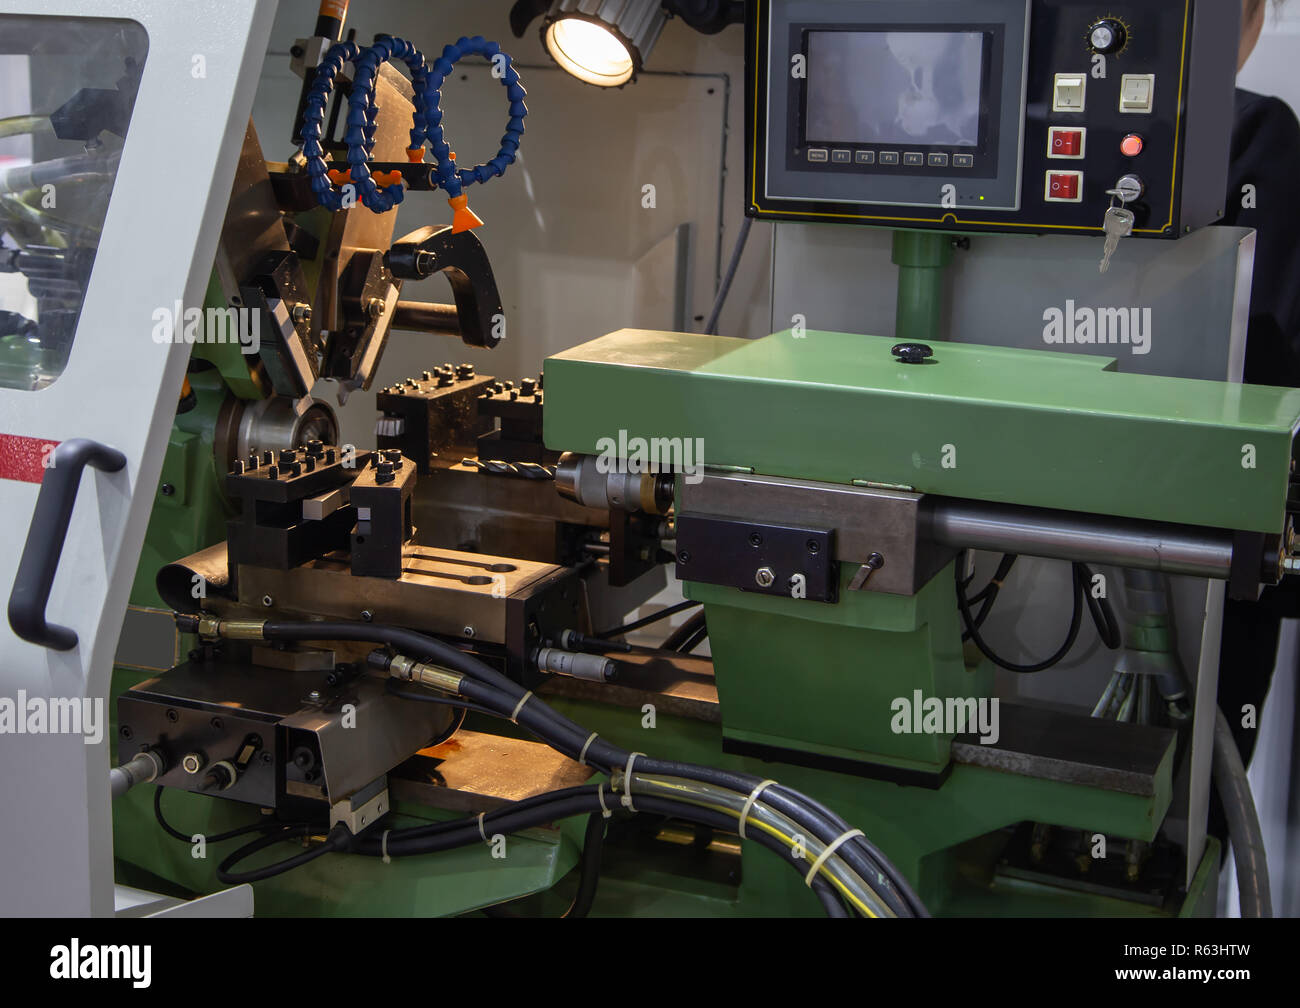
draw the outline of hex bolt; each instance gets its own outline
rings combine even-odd
[[[384,300],[379,298],[372,298],[367,301],[366,307],[368,316],[372,319],[377,319],[383,316],[386,311],[386,304]]]
[[[775,583],[775,575],[773,571],[770,567],[765,566],[760,568],[756,571],[755,580],[758,585],[763,588],[769,588]]]
[[[476,632],[474,627],[471,625],[467,625],[462,628],[462,635],[468,638],[473,638]]]
[[[310,306],[306,304],[298,304],[293,309],[291,314],[292,320],[296,323],[309,323],[312,317],[312,310]]]
[[[271,607],[274,603],[273,597],[268,594],[263,596],[262,603],[265,607]]]
[[[369,610],[363,610],[360,614],[362,620],[367,623],[373,622],[373,612]]]

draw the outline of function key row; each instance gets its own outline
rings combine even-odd
[[[961,154],[908,152],[814,148],[808,148],[806,157],[809,163],[820,163],[894,166],[944,168],[949,167],[969,169],[974,167],[974,156],[970,154]]]

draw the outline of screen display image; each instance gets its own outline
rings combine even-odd
[[[808,33],[806,137],[808,141],[978,148],[979,144],[985,35],[979,32],[884,32],[816,31]]]

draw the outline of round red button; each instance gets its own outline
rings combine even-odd
[[[1144,140],[1140,135],[1134,134],[1129,134],[1121,141],[1121,150],[1124,155],[1130,157],[1136,157],[1144,150]]]

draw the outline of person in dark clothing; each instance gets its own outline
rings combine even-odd
[[[1247,384],[1300,387],[1300,206],[1293,191],[1300,176],[1300,123],[1285,101],[1238,89],[1224,224],[1255,229],[1257,236],[1244,379]],[[1225,605],[1221,647],[1218,698],[1245,762],[1249,763],[1257,741],[1260,713],[1271,683],[1283,618],[1300,616],[1300,578],[1288,577],[1278,587],[1266,589],[1257,602],[1228,601]],[[1244,0],[1244,29],[1238,68],[1243,67],[1261,36],[1266,7],[1266,0]],[[1254,708],[1253,723],[1243,724],[1245,708]]]

